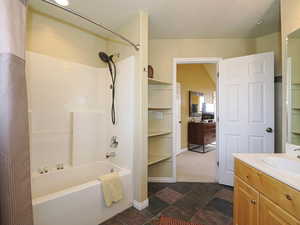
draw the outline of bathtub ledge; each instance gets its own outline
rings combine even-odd
[[[134,208],[135,208],[140,211],[141,211],[149,206],[149,200],[147,197],[147,199],[142,202],[141,202],[134,200],[133,203]]]

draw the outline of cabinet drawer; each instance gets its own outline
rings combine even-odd
[[[283,225],[300,225],[300,221],[293,217],[271,201],[266,198],[262,195],[260,195],[260,201],[259,199],[260,205],[259,219],[261,225],[272,225],[276,224]]]
[[[253,187],[265,196],[270,199],[280,207],[298,219],[300,219],[300,192],[283,183],[248,165],[236,159],[235,164],[235,174],[247,183]]]
[[[261,182],[260,178],[262,173],[255,169],[242,162],[239,160],[235,160],[235,175],[242,179],[244,181],[248,184],[255,188],[255,189],[260,190]]]
[[[260,192],[264,195],[270,199],[275,203],[281,208],[285,210],[298,219],[300,219],[300,192],[281,182],[263,173],[262,172],[261,179]]]

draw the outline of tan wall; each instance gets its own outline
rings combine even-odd
[[[118,32],[123,35],[136,44],[140,44],[139,51],[137,51],[131,46],[113,37],[108,43],[108,51],[112,54],[120,53],[120,59],[135,55],[136,62],[136,76],[135,97],[136,95],[135,104],[135,115],[136,119],[135,124],[135,132],[134,143],[135,147],[134,152],[133,179],[134,185],[134,200],[141,202],[145,201],[148,197],[147,187],[148,181],[148,83],[147,74],[144,70],[148,65],[148,14],[142,11],[128,21],[123,24],[123,26],[119,28]]]
[[[215,84],[206,70],[203,64],[178,64],[177,67],[177,80],[181,85],[181,122],[182,120],[181,129],[181,148],[187,148],[187,136],[189,113],[189,90],[194,91],[201,92],[206,94],[214,92],[216,88]]]
[[[282,39],[281,37],[282,45],[282,60],[283,82],[283,97],[282,102],[285,103],[286,101],[286,90],[287,84],[286,86],[287,81],[286,70],[286,60],[287,56],[286,49],[286,40],[289,34],[296,30],[300,27],[300,1],[298,0],[281,0],[281,21]],[[283,149],[285,149],[285,145],[287,138],[287,121],[288,120],[284,119],[282,121],[282,129]],[[287,118],[287,109],[286,105],[284,105],[283,110],[283,118],[286,118]]]
[[[281,74],[281,52],[280,33],[276,33],[252,39],[152,39],[149,43],[149,63],[154,67],[154,78],[166,81],[172,81],[172,63],[173,58],[208,57],[220,57],[224,58],[237,57],[245,55],[265,52],[274,51],[276,59],[276,71],[275,75]]]
[[[69,61],[87,65],[97,67],[104,67],[104,65],[101,61],[98,56],[99,51],[106,51],[107,47],[107,40],[85,30],[63,22],[59,20],[37,12],[32,10],[28,10],[27,29],[27,44],[26,49],[30,51],[63,59]]]
[[[217,77],[217,68],[215,64],[203,64],[204,67],[210,76],[211,80],[215,83],[216,83]]]
[[[225,58],[232,57],[236,57],[255,53],[255,39],[154,39],[150,40],[149,47],[150,48],[149,55],[149,63],[153,66],[154,70],[154,74],[155,78],[165,81],[172,81],[172,65],[174,57],[180,58],[199,57],[221,57]]]
[[[282,68],[281,57],[282,59],[281,50],[281,33],[279,32],[277,33],[275,33],[271,34],[256,38],[255,41],[255,52],[258,53],[262,53],[266,52],[273,51],[275,55],[275,76],[281,76],[282,74]]]

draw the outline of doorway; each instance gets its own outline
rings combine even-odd
[[[203,64],[208,63],[217,65],[216,96],[216,151],[215,164],[217,168],[216,181],[222,184],[233,186],[234,168],[234,158],[237,153],[274,153],[274,54],[272,51],[266,53],[257,54],[225,59],[215,58],[203,58],[181,59],[175,58],[173,62],[173,107],[174,111],[173,120],[173,127],[174,137],[179,137],[177,132],[180,132],[176,99],[177,81],[177,64]],[[173,171],[174,177],[176,180],[177,170],[176,154],[179,150],[178,139],[174,138],[173,145]],[[196,166],[192,169],[196,171],[199,170]]]
[[[176,58],[174,61],[173,86],[175,84],[174,118],[174,127],[176,130],[176,167],[174,168],[177,182],[216,182],[218,177],[217,172],[218,153],[217,136],[217,125],[216,121],[218,114],[217,110],[218,82],[217,75],[220,58]],[[193,134],[198,131],[201,132],[195,139]]]

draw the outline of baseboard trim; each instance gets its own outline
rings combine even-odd
[[[175,178],[167,177],[149,177],[148,180],[148,182],[152,182],[163,183],[176,183],[176,179]]]
[[[148,199],[144,200],[143,202],[141,202],[134,200],[133,203],[133,207],[140,211],[141,211],[149,206],[149,200]]]
[[[180,149],[180,150],[176,152],[176,156],[185,152],[189,150],[186,148],[182,148],[184,149]]]

